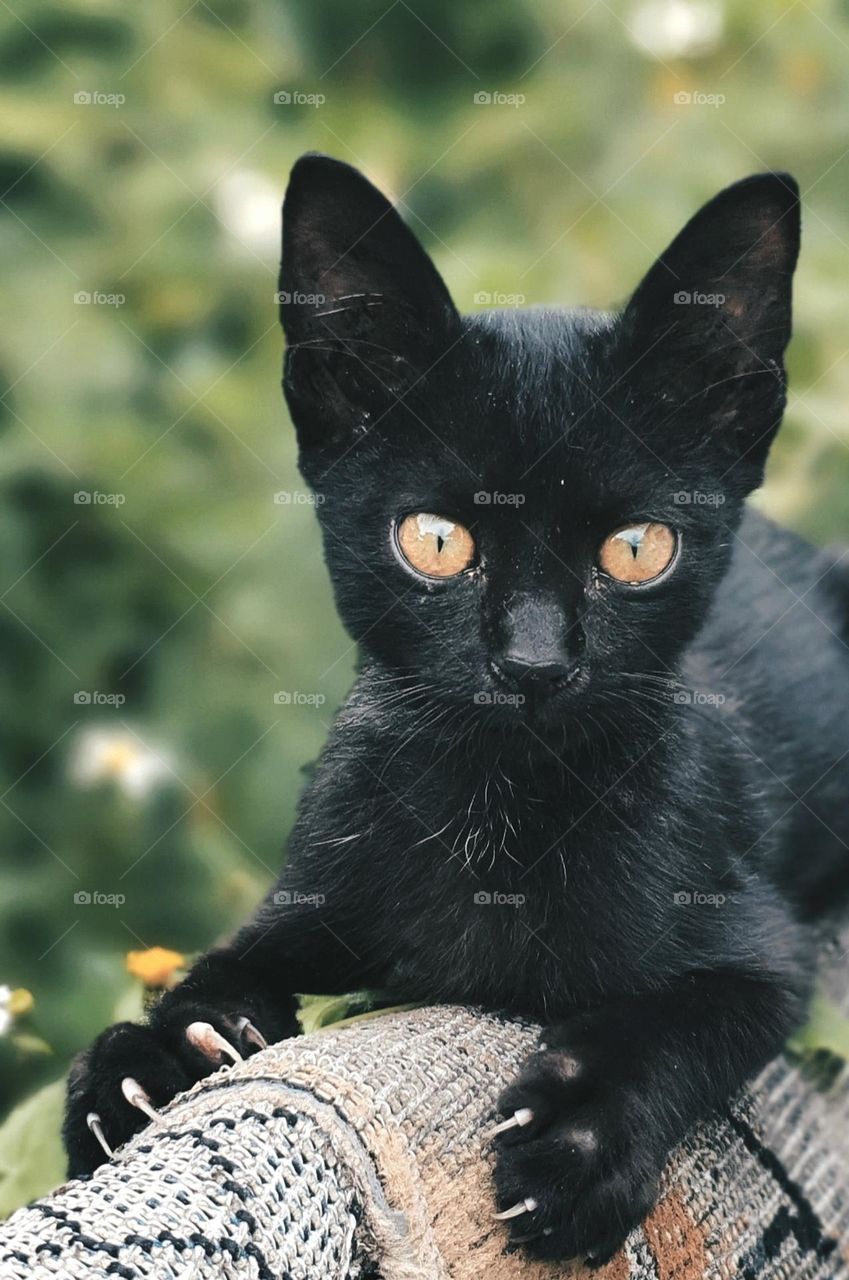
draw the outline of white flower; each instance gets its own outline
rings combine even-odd
[[[10,1005],[12,993],[11,989],[6,983],[0,986],[0,1036],[4,1035],[7,1031],[12,1023],[13,1017]]]
[[[659,57],[699,57],[710,53],[716,48],[723,34],[724,16],[721,0],[646,0],[633,10],[629,25],[630,32],[635,45]]]
[[[215,189],[216,213],[223,226],[246,249],[273,260],[279,256],[281,227],[281,193],[277,185],[262,173],[251,170],[238,170],[224,176]]]
[[[108,779],[114,780],[127,795],[141,799],[158,784],[173,777],[173,765],[170,755],[152,747],[128,731],[92,727],[84,730],[77,736],[70,762],[70,777],[77,785],[87,787]]]

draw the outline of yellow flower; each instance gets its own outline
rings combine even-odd
[[[34,1003],[32,995],[29,991],[23,988],[11,989],[8,984],[2,984],[0,988],[0,1036],[4,1035],[10,1028],[15,1018],[30,1011]]]
[[[140,979],[147,987],[159,987],[166,986],[176,970],[185,966],[185,958],[181,953],[157,946],[143,951],[129,951],[126,957],[126,968],[131,975]]]
[[[24,988],[18,988],[11,991],[8,1004],[9,1012],[16,1017],[29,1012],[32,1008],[34,1004],[34,999],[31,992]]]

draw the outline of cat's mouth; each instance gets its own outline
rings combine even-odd
[[[474,697],[478,704],[502,709],[506,716],[543,721],[559,719],[568,704],[586,684],[588,676],[585,668],[577,662],[567,669],[552,670],[547,668],[528,668],[520,674],[514,674],[492,660],[489,665],[493,677],[491,690]]]

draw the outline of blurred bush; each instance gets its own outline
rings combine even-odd
[[[769,0],[663,0],[568,7],[550,0],[286,3],[281,0],[198,0],[194,3],[31,0],[0,8],[0,183],[5,287],[0,345],[0,699],[0,981],[35,996],[22,1035],[0,1037],[0,1100],[5,1106],[57,1074],[108,1019],[129,989],[122,954],[152,946],[199,950],[246,915],[277,867],[306,763],[315,756],[352,673],[353,653],[334,615],[312,512],[296,474],[294,442],[279,393],[280,343],[274,301],[280,203],[290,163],[305,149],[322,149],[360,165],[395,198],[436,259],[462,308],[498,290],[535,302],[606,304],[622,299],[690,213],[724,183],[766,166],[791,169],[807,194],[790,409],[762,502],[817,540],[846,537],[849,522],[845,293],[849,269],[847,4],[777,6]]]

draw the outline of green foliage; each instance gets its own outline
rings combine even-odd
[[[845,140],[849,14],[838,1],[776,8],[770,0],[677,0],[721,16],[721,29],[700,46],[642,48],[633,34],[657,0],[567,8],[556,0],[436,0],[432,4],[207,0],[189,7],[164,0],[33,0],[0,8],[0,217],[4,270],[0,356],[0,849],[0,982],[31,989],[36,1003],[25,1030],[53,1047],[52,1058],[0,1038],[0,1105],[10,1105],[45,1081],[104,1025],[127,987],[122,955],[134,947],[202,948],[243,918],[277,869],[303,775],[350,680],[354,656],[334,614],[312,510],[306,502],[274,503],[276,492],[301,494],[294,440],[279,396],[280,341],[275,318],[276,209],[293,159],[312,147],[355,161],[397,198],[465,309],[480,292],[506,291],[534,302],[610,303],[624,296],[694,207],[724,184],[756,168],[789,167],[801,180],[806,208],[789,415],[762,502],[819,541],[846,537],[849,511],[845,288],[849,234]],[[725,95],[721,106],[676,104],[676,93]],[[519,106],[475,103],[478,93],[523,95]],[[78,892],[125,897],[121,904],[74,903]],[[78,693],[120,695],[123,705],[74,702]],[[123,296],[121,304],[74,301],[79,293]],[[123,501],[76,503],[77,492],[121,497]],[[280,90],[326,101],[274,103]],[[77,93],[125,99],[75,103]],[[110,747],[82,735],[108,730]],[[151,783],[131,792],[139,770]]]
[[[825,1053],[842,1060],[849,1061],[849,1019],[824,994],[819,994],[813,1002],[807,1023],[789,1042],[788,1047],[793,1053],[805,1057],[821,1053]]]
[[[312,1034],[331,1026],[335,1028],[349,1025],[388,1013],[394,1013],[418,1007],[412,1003],[393,1006],[377,1006],[369,992],[360,992],[337,996],[302,996],[298,1017],[304,1034]]]
[[[65,1090],[64,1079],[43,1087],[14,1109],[0,1129],[0,1218],[5,1217],[16,1208],[48,1192],[60,1184],[64,1176],[66,1161],[60,1136]]]

